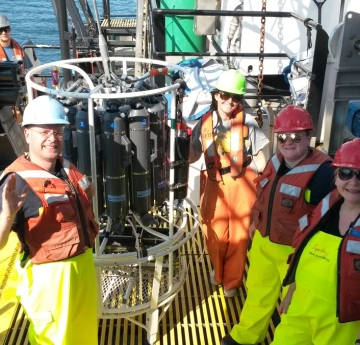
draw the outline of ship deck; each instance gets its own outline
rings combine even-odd
[[[224,298],[223,287],[211,285],[209,281],[209,272],[211,272],[211,263],[203,244],[201,231],[198,231],[195,237],[182,248],[188,260],[188,273],[184,284],[160,322],[157,336],[156,345],[166,345],[171,344],[181,345],[185,344],[198,345],[220,345],[220,339],[231,330],[232,326],[237,323],[246,298],[246,273],[244,277],[244,284],[239,290],[239,294],[234,298]],[[28,323],[22,307],[18,304],[15,296],[16,274],[13,268],[17,249],[15,235],[6,248],[6,253],[0,252],[1,267],[0,272],[0,292],[1,296],[0,303],[1,326],[0,331],[0,344],[9,345],[28,345],[28,339],[27,335]],[[147,344],[146,330],[127,319],[99,319],[99,345],[138,345]],[[275,312],[270,325],[266,339],[261,345],[267,345],[271,343],[274,329],[280,317]],[[135,317],[136,320],[143,324],[145,320],[145,314]]]

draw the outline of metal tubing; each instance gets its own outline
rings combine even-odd
[[[136,38],[135,57],[137,58],[141,58],[144,47],[143,44],[143,39],[142,34],[143,36],[144,18],[143,11],[144,5],[144,1],[142,0],[137,0],[137,6],[138,10],[137,13]],[[135,62],[135,77],[139,77],[141,74],[141,63],[139,62]]]
[[[243,57],[256,57],[277,58],[287,58],[291,59],[289,55],[285,53],[236,53],[214,52],[215,53],[207,52],[195,52],[197,53],[191,52],[171,52],[173,53],[165,52],[155,52],[152,54],[156,55],[160,55],[183,56],[194,56],[194,54],[197,56],[222,56]]]
[[[110,26],[110,19],[111,21],[110,14],[110,4],[109,0],[104,0],[102,1],[103,5],[103,15],[104,19],[108,19],[109,24]]]
[[[208,10],[176,9],[164,9],[152,7],[152,11],[154,14],[169,15],[181,15],[204,16],[225,16],[252,17],[265,17],[288,18],[294,18],[304,23],[307,22],[307,26],[308,25],[318,30],[322,28],[322,25],[311,19],[303,17],[291,12],[267,11],[244,11],[222,10]],[[154,1],[151,1],[153,6]]]
[[[53,0],[53,5],[56,10],[59,32],[59,36],[61,51],[61,56],[62,60],[66,60],[70,58],[70,46],[68,38],[67,39],[66,34],[69,34],[68,30],[67,13],[66,4],[66,0]],[[71,70],[65,69],[63,72],[63,84],[66,88],[67,83],[71,80]]]
[[[96,159],[93,157],[96,157],[96,141],[95,134],[94,111],[94,106],[92,98],[90,98],[88,102],[88,119],[89,127],[90,149],[91,164],[92,178],[92,182],[95,188],[95,196],[96,194],[98,189],[97,182],[97,172]],[[99,219],[98,216],[98,198],[94,196],[93,201],[93,211],[95,215],[95,219]]]

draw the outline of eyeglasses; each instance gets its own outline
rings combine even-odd
[[[300,142],[302,138],[302,134],[300,133],[287,133],[289,134],[282,133],[277,135],[277,141],[282,144],[286,142],[287,139],[289,139],[294,143],[298,143]]]
[[[221,99],[226,101],[230,99],[231,98],[233,102],[238,103],[240,103],[242,101],[243,97],[242,95],[238,95],[225,92],[221,91],[219,91],[219,94]]]
[[[0,28],[0,33],[5,32],[6,33],[10,32],[11,28],[10,30],[10,26],[6,26],[8,27],[4,27]]]
[[[32,128],[29,129],[40,134],[46,139],[48,139],[51,135],[55,135],[53,136],[58,139],[62,139],[64,132],[60,132],[52,130],[48,130],[38,131]]]
[[[352,178],[355,174],[357,180],[360,181],[360,170],[359,170],[355,172],[354,170],[347,168],[340,168],[338,172],[338,177],[342,180],[346,181],[352,179]]]

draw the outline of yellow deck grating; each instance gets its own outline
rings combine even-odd
[[[136,28],[136,19],[112,19],[111,18],[110,23],[108,19],[104,19],[102,23],[101,22],[101,27],[105,27],[122,28]]]
[[[203,247],[201,232],[198,231],[196,237],[183,248],[183,255],[187,255],[188,263],[188,273],[185,283],[160,322],[156,345],[219,345],[221,337],[230,331],[231,327],[238,322],[240,312],[245,300],[246,292],[244,286],[239,291],[239,295],[234,298],[228,299],[224,297],[222,286],[216,287],[211,285],[209,281],[209,272],[211,272],[211,266],[209,258]],[[125,319],[100,319],[99,324],[99,345],[147,345],[146,330]],[[13,316],[13,319],[6,335],[4,345],[28,345],[27,334],[28,322],[20,305],[18,305]],[[271,343],[275,323],[279,322],[276,314],[269,328],[267,339],[260,345],[267,345]],[[145,320],[145,315],[139,315],[135,319],[143,324]]]

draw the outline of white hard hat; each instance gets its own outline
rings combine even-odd
[[[8,19],[5,15],[0,14],[0,28],[1,28],[5,27],[10,26],[10,23]]]
[[[66,113],[61,103],[47,95],[43,95],[36,98],[29,103],[26,107],[24,112],[22,126],[33,125],[42,125],[55,124],[68,125],[69,123],[67,120]]]

